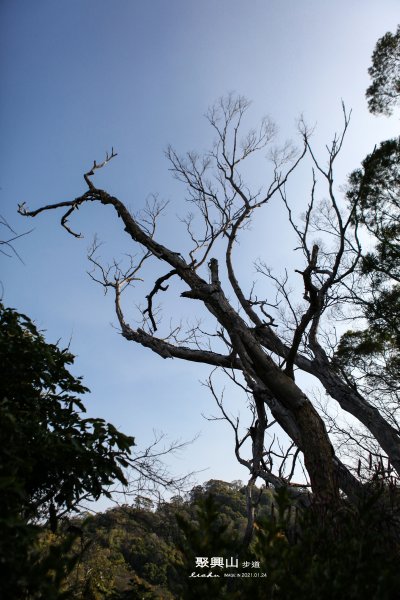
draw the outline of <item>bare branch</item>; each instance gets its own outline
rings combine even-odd
[[[350,116],[343,107],[344,127],[327,148],[328,163],[322,167],[310,141],[311,132],[301,123],[302,149],[295,153],[290,143],[267,153],[272,163],[270,181],[254,192],[245,182],[243,163],[257,152],[270,146],[276,132],[268,119],[243,135],[241,129],[249,104],[244,98],[231,96],[218,101],[206,116],[217,138],[210,152],[202,156],[190,151],[183,157],[170,147],[166,152],[174,176],[186,185],[187,199],[203,224],[199,231],[193,211],[183,219],[191,244],[187,261],[178,250],[163,245],[155,236],[157,220],[165,206],[155,198],[141,215],[132,215],[121,200],[94,186],[91,177],[115,156],[114,151],[84,175],[89,190],[80,197],[29,211],[21,204],[20,213],[31,217],[59,208],[65,211],[60,222],[71,235],[78,236],[68,225],[68,219],[83,204],[90,202],[113,207],[128,237],[143,250],[139,261],[130,258],[127,268],[119,261],[103,267],[93,252],[89,258],[96,270],[92,277],[114,293],[116,314],[124,337],[152,350],[163,358],[180,358],[224,369],[250,401],[251,420],[247,433],[240,435],[238,420],[231,417],[210,380],[209,387],[224,417],[234,432],[236,457],[249,470],[250,478],[259,477],[274,485],[282,485],[292,478],[301,452],[313,492],[321,502],[337,502],[340,486],[350,498],[358,493],[360,481],[336,456],[323,419],[308,397],[295,381],[295,367],[317,377],[331,397],[368,428],[396,468],[400,469],[400,445],[398,431],[372,406],[351,381],[345,379],[327,353],[321,326],[328,310],[340,305],[342,291],[354,275],[362,251],[356,230],[352,229],[354,213],[344,214],[334,193],[334,165],[343,144]],[[233,263],[234,248],[242,231],[247,228],[257,209],[266,209],[275,195],[282,199],[305,262],[297,271],[303,280],[303,297],[296,301],[299,286],[291,288],[289,271],[282,277],[276,276],[260,259],[256,269],[275,284],[276,291],[261,297],[243,287]],[[201,303],[214,326],[200,327],[200,319],[184,333],[181,324],[171,323],[168,337],[155,337],[160,316],[153,300],[160,291],[173,290],[178,281],[180,298]],[[122,292],[141,280],[139,270],[150,257],[164,265],[150,284],[144,307],[140,302],[143,324],[135,328],[128,323],[122,308]],[[288,180],[307,154],[313,166],[312,186],[302,225],[296,221],[288,196]],[[265,436],[271,432],[269,414],[292,440],[286,447],[274,435],[265,447]],[[327,189],[327,201],[321,204],[317,202],[317,175]],[[224,288],[227,279],[239,307],[234,306]],[[242,457],[251,440],[251,458]],[[318,230],[321,240],[310,238]]]

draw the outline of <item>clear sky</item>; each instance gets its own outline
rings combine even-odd
[[[340,167],[338,185],[377,142],[393,135],[393,121],[369,116],[364,95],[369,81],[367,70],[375,43],[387,30],[395,31],[399,17],[399,0],[152,0],[0,0],[1,135],[0,140],[0,212],[20,234],[33,227],[34,231],[15,244],[24,262],[0,256],[4,303],[30,315],[53,343],[60,338],[78,356],[75,369],[93,393],[86,400],[90,414],[106,418],[128,434],[135,435],[140,448],[151,440],[153,428],[173,438],[189,439],[200,433],[199,439],[171,463],[177,472],[206,469],[197,479],[245,479],[248,473],[235,462],[229,428],[223,423],[205,421],[200,414],[217,413],[211,397],[198,381],[208,374],[208,369],[174,360],[169,362],[123,339],[116,330],[112,302],[87,276],[86,250],[97,232],[110,256],[131,250],[111,212],[92,206],[79,212],[74,219],[75,227],[85,235],[84,240],[75,240],[59,227],[60,214],[51,213],[34,220],[25,220],[16,213],[17,203],[26,201],[29,207],[75,198],[85,190],[82,174],[113,145],[119,155],[96,179],[96,183],[138,210],[150,193],[172,201],[158,238],[179,247],[181,232],[175,214],[184,214],[184,190],[172,180],[163,151],[170,142],[181,152],[192,149],[205,150],[213,138],[202,115],[218,97],[233,90],[252,99],[252,125],[267,112],[276,122],[284,139],[296,135],[296,120],[301,112],[317,129],[313,140],[323,148],[341,124],[341,98],[354,113]],[[282,267],[291,248],[284,248],[285,233],[275,227],[266,249],[268,262]],[[243,266],[262,253],[265,243],[259,226],[242,250]],[[310,180],[298,192],[298,213],[304,209]],[[245,407],[239,395],[232,398],[234,410]]]

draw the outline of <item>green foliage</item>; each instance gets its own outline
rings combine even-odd
[[[389,394],[397,394],[400,360],[400,204],[400,137],[383,142],[363,160],[361,168],[356,170],[350,175],[347,198],[352,209],[354,223],[364,226],[371,235],[374,245],[374,249],[361,256],[359,290],[353,289],[353,297],[368,325],[364,331],[349,331],[342,338],[336,353],[337,364],[351,377],[355,368],[358,374],[362,373],[369,385],[378,386]],[[400,40],[400,28],[398,34]]]
[[[385,505],[383,498],[389,491],[379,487],[356,507],[343,502],[335,509],[328,509],[315,505],[298,513],[294,519],[289,502],[282,497],[277,519],[266,518],[258,523],[255,552],[263,561],[269,573],[266,597],[276,600],[318,600],[322,598],[332,600],[359,600],[367,598],[373,600],[389,600],[395,597],[400,581],[400,575],[398,571],[399,541],[398,513],[393,506]]]
[[[358,222],[365,225],[376,241],[375,251],[367,254],[363,259],[363,270],[364,274],[376,273],[376,283],[381,283],[389,278],[400,279],[400,247],[398,243],[400,236],[399,212],[400,206],[400,138],[395,138],[384,142],[362,161],[362,168],[356,170],[349,176],[349,188],[347,192],[347,197],[351,206],[355,208],[355,216]]]
[[[245,510],[245,496],[243,487],[235,491],[229,483],[211,481],[195,488],[182,503],[164,503],[153,511],[123,506],[80,521],[87,547],[69,580],[69,589],[74,599],[161,599],[194,600],[208,598],[223,600],[319,600],[323,598],[329,600],[389,600],[395,597],[400,581],[398,562],[400,557],[399,502],[397,490],[377,483],[371,484],[365,499],[356,506],[343,502],[332,510],[317,505],[301,509],[292,504],[285,489],[277,491],[260,512],[256,524],[254,540],[249,548],[241,548],[240,528],[233,522]],[[239,559],[239,569],[196,568],[196,557],[214,557]],[[241,510],[229,516],[229,504],[241,501]],[[189,577],[194,572],[207,574],[211,572],[221,577],[207,578]],[[259,561],[260,569],[244,567],[245,562]],[[252,574],[267,573],[266,577],[242,576],[245,572]],[[208,488],[219,489],[219,499],[209,492]],[[223,577],[229,571],[242,577]]]
[[[179,552],[171,538],[176,539],[178,529],[176,525],[174,513],[166,510],[164,505],[155,511],[124,506],[109,510],[105,513],[75,520],[75,524],[82,529],[84,550],[81,554],[79,562],[68,578],[65,588],[75,600],[85,600],[90,597],[96,600],[105,599],[122,599],[163,598],[172,600],[172,596],[168,589],[168,579],[174,579],[175,564],[181,560]],[[81,552],[77,541],[72,554]],[[171,530],[175,529],[175,533],[171,536]]]
[[[372,84],[368,89],[366,94],[368,99],[369,109],[373,114],[391,114],[394,106],[399,102],[400,96],[400,26],[398,26],[396,33],[387,32],[383,37],[378,40],[372,56],[372,64],[368,71],[372,79]]]
[[[68,578],[65,590],[76,600],[85,600],[91,594],[90,598],[118,600],[140,598],[158,599],[191,598],[193,593],[201,594],[206,587],[188,577],[195,567],[195,556],[208,552],[208,556],[220,555],[225,557],[234,556],[245,527],[245,514],[246,510],[244,489],[241,485],[212,480],[201,486],[197,486],[184,498],[172,498],[170,502],[164,502],[153,510],[147,502],[147,508],[124,506],[109,510],[105,513],[94,516],[78,518],[73,523],[83,531],[82,540],[77,540],[69,555],[80,555],[79,561]],[[268,495],[261,495],[260,505],[265,507]],[[213,591],[212,597],[222,598],[219,586],[214,586],[214,590],[219,590],[216,596]],[[217,492],[217,497],[210,494],[210,490]],[[81,544],[85,548],[81,553]]]
[[[60,579],[65,573],[68,565],[59,558],[74,541],[69,535],[47,550],[43,557],[38,547],[40,525],[47,521],[52,530],[56,530],[60,515],[70,511],[83,498],[97,499],[103,493],[108,494],[106,487],[116,479],[125,482],[122,469],[128,464],[130,450],[134,443],[133,438],[119,433],[114,426],[101,419],[82,418],[85,409],[77,394],[88,392],[80,380],[67,371],[75,357],[67,350],[60,350],[56,345],[48,344],[29,318],[0,304],[0,390],[0,484],[2,507],[0,522],[0,564],[3,588],[10,598],[52,597],[50,591],[51,584],[56,598]],[[49,564],[54,564],[53,574],[48,576]]]

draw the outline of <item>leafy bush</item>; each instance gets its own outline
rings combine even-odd
[[[88,392],[80,380],[67,371],[75,359],[71,353],[47,342],[28,317],[0,304],[0,423],[0,486],[1,498],[0,537],[0,566],[3,592],[7,598],[58,598],[60,580],[72,566],[73,559],[66,554],[73,541],[72,536],[63,536],[57,545],[49,544],[44,555],[39,549],[40,528],[47,522],[52,531],[56,531],[60,517],[72,510],[81,499],[98,499],[102,493],[107,494],[107,486],[115,480],[125,482],[123,467],[127,466],[134,439],[118,432],[115,427],[102,419],[82,418],[85,409],[78,395]]]

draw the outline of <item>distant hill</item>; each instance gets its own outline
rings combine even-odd
[[[187,597],[188,589],[194,582],[188,577],[195,568],[195,548],[189,547],[197,544],[204,549],[209,546],[207,557],[222,555],[224,561],[230,559],[243,537],[246,525],[246,487],[239,481],[229,483],[218,480],[211,480],[201,485],[196,485],[185,497],[175,496],[168,502],[162,502],[156,507],[150,498],[137,496],[133,506],[122,505],[96,515],[85,515],[73,521],[73,527],[80,533],[73,548],[75,552],[81,553],[77,566],[68,579],[67,588],[73,598],[89,600],[108,598],[118,599],[151,598],[169,599]],[[256,489],[259,499],[257,511],[260,516],[271,511],[271,490]]]

